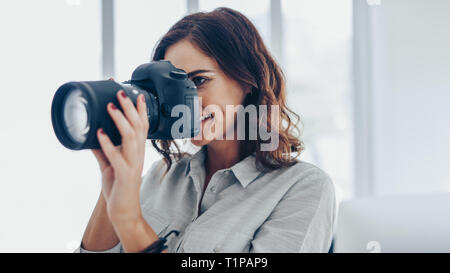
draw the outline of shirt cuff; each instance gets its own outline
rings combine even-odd
[[[92,251],[84,249],[81,245],[73,252],[76,253],[121,253],[121,246],[120,242],[113,247],[109,249],[101,251]]]

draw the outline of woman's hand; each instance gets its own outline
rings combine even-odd
[[[99,162],[102,173],[102,192],[107,204],[107,213],[113,225],[118,225],[134,223],[142,219],[139,197],[145,150],[145,143],[149,127],[147,115],[145,99],[142,94],[138,96],[136,108],[129,97],[122,90],[117,93],[118,100],[123,110],[123,114],[112,102],[107,105],[107,110],[119,131],[122,138],[122,144],[116,147],[101,128],[97,132],[97,136],[102,150],[93,151]]]
[[[97,131],[97,136],[102,150],[93,150],[98,161],[102,172],[102,194],[106,202],[106,213],[118,238],[126,252],[137,252],[141,251],[158,239],[158,236],[145,220],[142,215],[140,205],[140,193],[141,177],[144,160],[145,148],[145,143],[147,136],[149,127],[145,99],[142,94],[137,97],[137,108],[123,91],[118,91],[117,96],[118,100],[123,110],[123,114],[112,102],[107,105],[107,110],[119,131],[122,138],[122,144],[116,148],[101,128]]]

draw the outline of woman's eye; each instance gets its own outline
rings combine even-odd
[[[192,79],[192,80],[197,87],[201,86],[203,84],[207,81],[207,79],[203,77],[196,77]]]

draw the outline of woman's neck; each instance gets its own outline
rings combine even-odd
[[[216,141],[213,143],[208,144],[207,149],[207,156],[205,164],[207,174],[208,173],[213,173],[219,170],[229,168],[241,160],[240,145],[239,141],[233,140],[225,140],[221,141]]]

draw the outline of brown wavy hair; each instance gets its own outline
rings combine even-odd
[[[261,144],[265,143],[258,134],[256,140],[245,140],[240,143],[241,158],[255,152],[258,169],[271,170],[295,164],[300,153],[304,148],[300,136],[300,131],[297,125],[300,120],[299,116],[290,110],[286,104],[285,78],[281,69],[269,52],[256,28],[251,21],[239,12],[229,8],[218,8],[210,12],[199,12],[185,16],[169,29],[157,44],[153,52],[153,60],[160,60],[164,58],[167,49],[172,45],[182,40],[187,39],[201,50],[208,56],[214,59],[227,76],[233,79],[243,86],[251,87],[249,93],[245,96],[244,106],[251,104],[255,105],[259,111],[259,105],[267,105],[267,126],[272,130],[278,130],[279,144],[277,149],[273,151],[261,151]],[[183,157],[186,153],[181,152],[177,143],[172,140],[152,140],[153,146],[163,157],[169,171],[173,158],[177,161]],[[271,125],[271,105],[279,105],[279,120],[277,128]],[[263,126],[258,112],[259,126]],[[291,119],[296,118],[296,123]],[[245,126],[247,132],[249,126]]]

